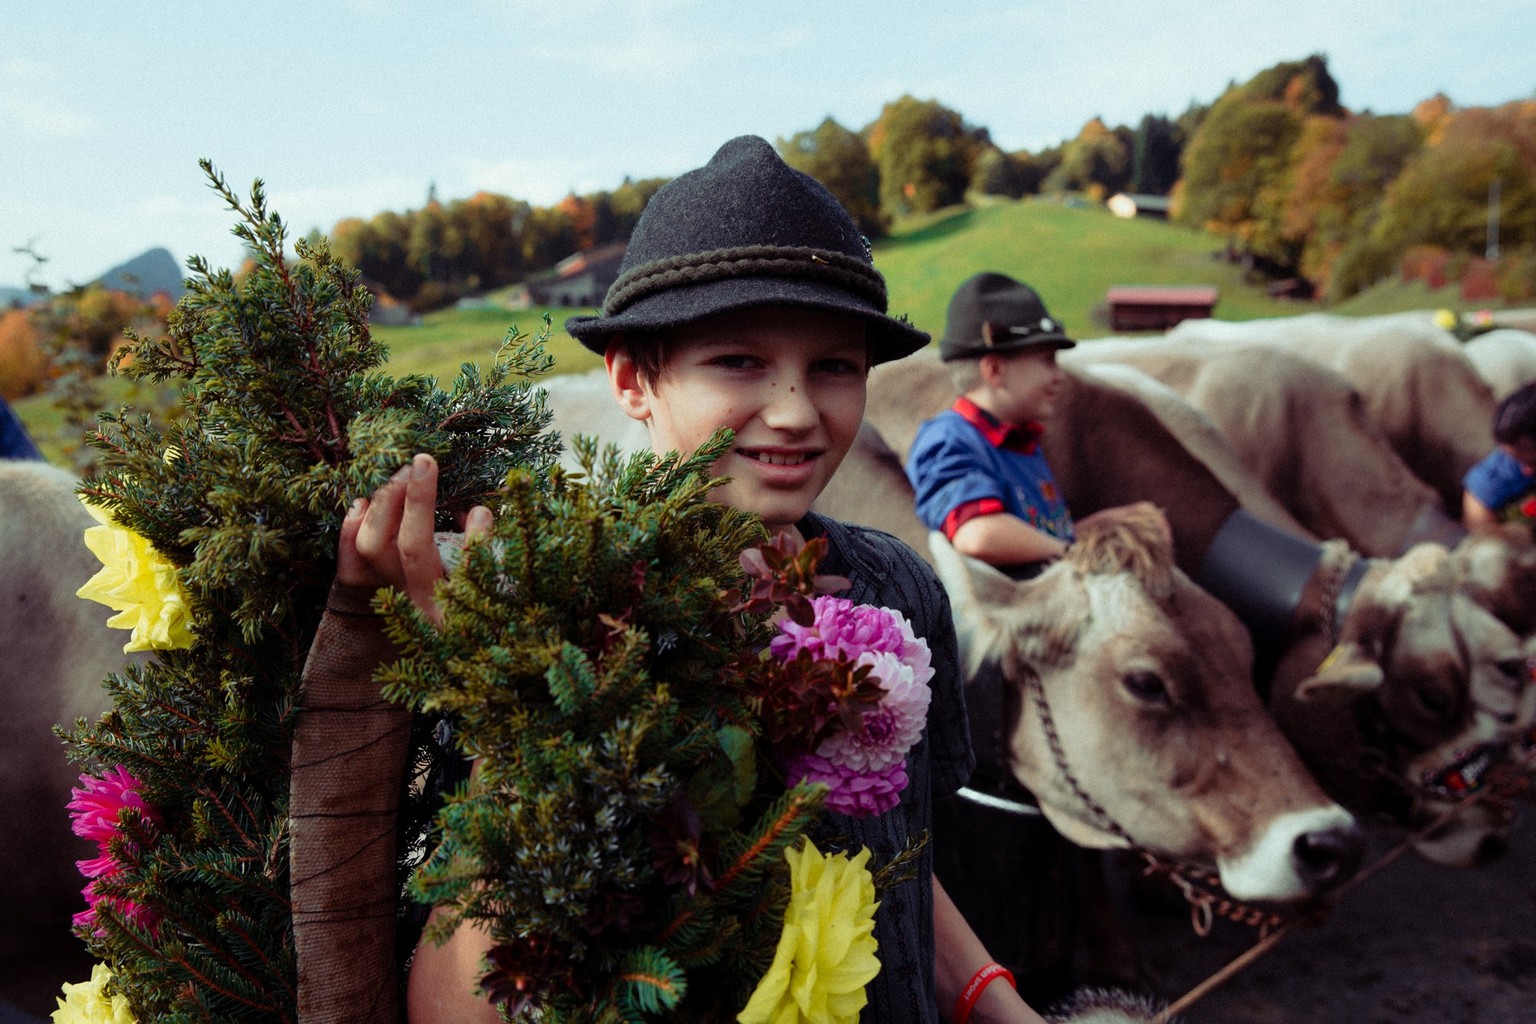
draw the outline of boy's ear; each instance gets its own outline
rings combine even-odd
[[[608,344],[604,358],[613,397],[623,412],[635,421],[646,421],[651,417],[650,402],[651,391],[645,384],[627,345],[620,339],[616,338]]]

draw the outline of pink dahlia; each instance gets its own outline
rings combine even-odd
[[[899,803],[900,795],[908,783],[904,762],[896,762],[879,771],[859,772],[836,764],[816,754],[801,754],[789,758],[785,764],[786,776],[796,784],[803,782],[822,783],[829,787],[826,810],[857,817],[873,816],[889,810]]]
[[[782,634],[771,641],[769,650],[784,661],[792,660],[803,648],[819,659],[834,658],[841,654],[851,660],[866,652],[888,652],[900,654],[904,649],[911,627],[904,633],[902,628],[905,618],[898,612],[869,605],[856,605],[846,599],[824,595],[812,599],[815,617],[811,626],[802,626],[788,619],[778,624]]]
[[[921,738],[931,697],[928,680],[934,673],[929,667],[920,675],[893,652],[866,653],[857,659],[857,664],[871,666],[871,676],[879,680],[884,693],[878,704],[864,710],[857,730],[837,731],[821,742],[814,753],[833,763],[854,772],[880,772],[903,762],[907,753]]]

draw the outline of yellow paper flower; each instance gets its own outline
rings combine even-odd
[[[113,977],[107,965],[98,963],[93,967],[90,981],[76,984],[64,983],[63,988],[64,996],[58,999],[58,1008],[50,1015],[54,1024],[136,1024],[136,1019],[131,1012],[127,997],[119,993],[108,996],[105,989]]]
[[[1450,331],[1455,329],[1458,324],[1458,318],[1456,313],[1449,309],[1445,308],[1440,308],[1434,315],[1434,320],[1435,324],[1444,330]]]
[[[865,867],[871,852],[864,848],[851,860],[843,852],[825,857],[808,839],[802,849],[785,850],[791,873],[791,895],[784,919],[784,927],[773,963],[737,1019],[742,1024],[854,1024],[867,1001],[865,987],[879,972],[873,916],[877,906],[871,874]]]
[[[124,652],[189,647],[195,639],[190,627],[190,610],[173,566],[141,535],[113,523],[102,510],[88,504],[86,508],[100,525],[86,529],[83,541],[102,563],[104,567],[76,592],[79,597],[99,602],[119,612],[107,622],[110,627],[133,630]]]

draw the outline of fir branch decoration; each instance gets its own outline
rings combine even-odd
[[[556,451],[542,397],[526,380],[550,366],[538,340],[512,336],[484,375],[469,365],[446,393],[425,377],[392,378],[380,370],[386,352],[368,335],[369,294],[322,243],[286,254],[286,226],[267,206],[261,181],[243,201],[206,160],[208,181],[239,218],[233,231],[251,250],[255,267],[240,278],[193,258],[188,293],[170,316],[166,338],[135,338],[120,370],[137,379],[178,385],[183,412],[168,429],[124,408],[104,415],[89,442],[101,453],[100,474],[82,486],[81,496],[172,564],[190,610],[193,641],[106,681],[115,706],[99,723],[80,722],[67,737],[94,776],[130,772],[159,816],[156,829],[134,828],[133,842],[115,843],[116,869],[101,881],[92,928],[81,935],[139,1019],[160,1021],[296,1021],[296,966],[289,889],[289,756],[298,710],[300,674],[331,581],[341,514],[353,498],[369,495],[419,450],[439,459],[441,528],[451,528],[456,514],[490,500],[515,467],[542,473]],[[150,929],[120,912],[122,907],[142,907],[156,922]]]
[[[757,518],[708,502],[709,469],[729,439],[723,434],[690,457],[598,455],[590,442],[577,441],[583,472],[513,473],[490,536],[473,541],[439,593],[443,627],[435,630],[401,594],[378,600],[402,659],[382,671],[387,694],[418,709],[451,713],[462,752],[477,759],[476,773],[439,814],[440,841],[414,879],[417,897],[449,911],[427,938],[443,938],[464,921],[486,925],[495,942],[482,986],[509,1014],[536,1003],[543,1021],[734,1020],[772,959],[789,893],[785,854],[819,818],[826,791],[819,785],[786,786],[761,757],[762,712],[756,677],[742,655],[764,649],[773,632],[766,611],[743,610],[741,552],[766,540]]]

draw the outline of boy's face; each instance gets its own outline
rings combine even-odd
[[[1057,364],[1055,349],[1034,349],[1015,354],[990,355],[983,358],[996,360],[996,369],[987,379],[991,387],[989,411],[1004,421],[1020,424],[1036,421],[1046,421],[1054,414],[1065,376]]]
[[[868,359],[863,323],[854,318],[788,307],[762,307],[725,314],[684,327],[668,338],[660,379],[647,381],[637,370],[624,342],[611,342],[605,359],[616,399],[628,416],[648,423],[653,450],[691,452],[723,426],[736,432],[732,450],[714,465],[714,472],[732,479],[712,493],[712,500],[761,515],[770,529],[795,523],[810,509],[853,443],[864,413]]]

